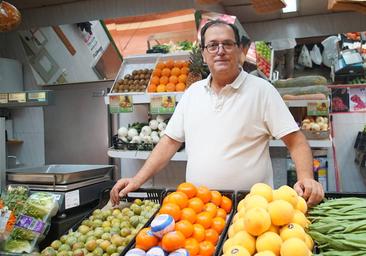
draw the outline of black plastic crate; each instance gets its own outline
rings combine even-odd
[[[218,190],[222,195],[227,197],[231,199],[232,201],[232,208],[231,212],[227,215],[226,224],[224,229],[221,234],[217,243],[215,251],[213,255],[216,256],[222,255],[220,253],[221,245],[227,235],[227,230],[228,232],[229,225],[231,222],[235,211],[236,201],[235,191],[231,190]],[[131,249],[135,248],[135,237],[131,242],[120,255],[124,255]],[[168,194],[177,191],[173,189],[169,189],[168,191],[167,189],[165,196],[170,195]],[[146,227],[150,225],[152,221],[156,214],[155,214],[144,227]]]
[[[366,193],[356,192],[326,192],[325,194],[325,198],[330,199],[349,197],[353,197],[366,198]]]

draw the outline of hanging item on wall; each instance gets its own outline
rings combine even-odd
[[[21,15],[17,8],[7,2],[0,0],[0,32],[6,32],[10,31],[14,29],[20,24],[21,20]]]

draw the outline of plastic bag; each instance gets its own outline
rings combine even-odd
[[[320,65],[322,62],[322,57],[319,47],[315,44],[311,51],[310,50],[310,55],[312,60],[315,64]]]
[[[334,63],[335,59],[336,61],[338,57],[338,42],[340,39],[336,36],[330,36],[321,42],[324,48],[322,55],[323,64],[326,66],[330,68]]]
[[[303,45],[298,61],[298,63],[306,67],[312,68],[312,61],[309,51],[305,45]]]

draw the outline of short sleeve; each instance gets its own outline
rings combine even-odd
[[[267,99],[265,109],[264,119],[267,126],[269,130],[271,135],[277,139],[279,139],[286,135],[299,130],[298,124],[295,121],[291,113],[280,95],[276,89],[269,83],[269,89],[267,95]]]
[[[176,141],[183,142],[185,141],[184,122],[184,112],[186,97],[186,92],[182,97],[180,101],[179,101],[173,114],[171,118],[170,119],[165,131],[165,134]]]

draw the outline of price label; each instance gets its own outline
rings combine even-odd
[[[28,100],[34,102],[34,101],[37,102],[45,102],[46,100],[46,92],[28,92]]]
[[[79,190],[75,190],[70,192],[65,193],[65,209],[68,209],[79,206],[80,204],[80,199]]]
[[[26,93],[24,92],[20,92],[18,93],[10,93],[8,94],[9,98],[8,97],[9,102],[15,102],[22,103],[26,102]]]
[[[174,112],[176,103],[176,99],[175,96],[171,95],[165,95],[163,96],[152,96],[150,99],[150,113],[153,114],[171,114]]]
[[[4,104],[8,103],[8,94],[6,93],[0,93],[0,104]]]
[[[109,97],[109,105],[110,113],[128,113],[133,112],[133,99],[132,95],[114,95]]]
[[[307,115],[310,116],[321,116],[328,115],[329,113],[329,109],[328,102],[322,101],[324,102],[321,101],[317,102],[308,102],[307,107]]]

